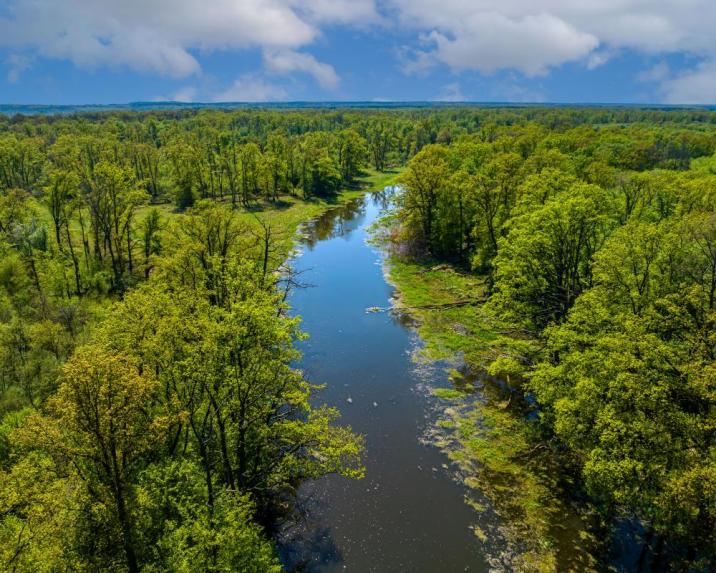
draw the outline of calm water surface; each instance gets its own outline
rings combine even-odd
[[[305,355],[300,366],[310,381],[327,385],[316,400],[340,408],[343,422],[366,437],[366,478],[357,482],[334,475],[303,486],[300,495],[306,518],[282,534],[280,552],[289,570],[316,572],[431,572],[488,571],[484,558],[470,526],[477,517],[464,503],[464,489],[452,478],[446,457],[437,449],[421,441],[437,414],[429,388],[449,384],[441,368],[418,367],[410,358],[418,343],[414,333],[389,312],[369,313],[366,308],[389,306],[392,289],[383,276],[381,252],[366,243],[369,228],[384,208],[384,195],[368,195],[344,207],[336,208],[307,227],[301,255],[295,261],[295,268],[304,272],[300,279],[314,286],[295,291],[290,299],[294,313],[303,317],[303,328],[311,338],[300,346]]]

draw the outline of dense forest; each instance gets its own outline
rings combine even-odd
[[[480,316],[472,321],[476,345],[461,344],[470,366],[483,368],[509,385],[502,395],[512,407],[469,406],[447,423],[456,429],[458,452],[452,455],[470,472],[492,472],[514,482],[501,501],[516,513],[534,560],[521,562],[520,569],[553,570],[558,551],[546,517],[549,493],[538,490],[553,480],[554,466],[537,467],[537,453],[547,448],[565,476],[572,476],[598,509],[607,536],[617,517],[632,516],[645,527],[645,551],[650,551],[653,570],[712,571],[716,566],[716,161],[716,132],[705,122],[657,125],[650,113],[634,124],[571,125],[566,111],[562,121],[517,123],[450,138],[449,142],[424,146],[408,163],[392,238],[398,259],[422,262],[428,268],[444,261],[480,280],[453,305],[480,305]]]
[[[703,572],[716,568],[716,113],[704,110],[423,108],[419,109],[189,110],[0,117],[0,569],[10,571],[280,571],[270,532],[277,519],[290,519],[292,500],[300,483],[331,473],[362,477],[363,439],[341,424],[337,410],[316,404],[316,387],[295,368],[302,331],[286,305],[289,291],[300,283],[285,263],[297,225],[348,191],[360,192],[362,177],[404,167],[390,237],[395,260],[432,268],[443,264],[476,287],[448,308],[454,313],[480,312],[481,328],[459,334],[481,348],[466,361],[505,382],[514,407],[510,420],[515,435],[525,436],[523,450],[504,454],[514,466],[525,452],[546,452],[598,515],[605,540],[617,517],[628,515],[643,525],[658,568]],[[454,420],[465,471],[491,470],[483,411]],[[520,570],[558,571],[550,545],[536,532]],[[517,513],[526,525],[541,506],[529,497]]]

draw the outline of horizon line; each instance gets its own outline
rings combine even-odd
[[[559,102],[478,101],[474,100],[456,101],[434,100],[311,100],[188,102],[170,100],[152,101],[147,99],[121,103],[67,103],[63,104],[41,103],[0,103],[0,115],[7,115],[14,112],[22,114],[22,110],[69,110],[86,108],[93,109],[130,109],[134,107],[156,108],[185,108],[202,109],[235,107],[240,108],[250,108],[333,107],[371,107],[375,108],[388,107],[448,107],[452,108],[467,107],[508,107],[515,108],[526,107],[535,108],[546,107],[614,108],[689,109],[716,110],[716,103],[710,104],[626,102]]]

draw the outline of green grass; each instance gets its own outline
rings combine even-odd
[[[239,217],[250,223],[256,216],[260,217],[282,234],[293,238],[301,224],[320,215],[329,208],[346,203],[368,192],[380,190],[392,183],[400,172],[398,171],[378,172],[374,170],[368,170],[358,179],[354,188],[341,190],[336,196],[326,199],[314,198],[307,200],[291,196],[283,196],[278,205],[268,202],[262,202],[248,210],[239,210]]]
[[[395,181],[401,170],[392,170],[381,173],[371,169],[365,171],[357,181],[353,188],[341,190],[336,196],[326,199],[314,198],[307,200],[292,196],[283,196],[278,204],[265,201],[257,203],[247,210],[242,208],[238,213],[240,220],[244,220],[249,224],[256,224],[256,216],[271,226],[279,239],[279,252],[285,258],[289,253],[295,242],[297,232],[300,225],[317,217],[330,208],[346,203],[368,192],[381,190]]]
[[[400,167],[381,172],[371,169],[366,170],[360,179],[360,184],[363,186],[364,190],[371,191],[381,190],[388,186],[394,185],[397,179],[403,171],[404,167]]]
[[[422,353],[424,358],[431,360],[450,359],[459,353],[472,368],[484,368],[492,357],[492,344],[497,338],[489,319],[479,303],[455,307],[423,308],[429,306],[449,305],[462,301],[481,300],[485,295],[484,281],[474,275],[462,272],[447,265],[433,265],[402,261],[392,257],[388,269],[390,279],[397,288],[396,308],[406,310],[417,322],[417,329],[425,344]]]

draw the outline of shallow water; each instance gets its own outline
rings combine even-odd
[[[366,243],[369,227],[384,209],[384,195],[370,195],[333,210],[306,227],[303,248],[293,265],[311,287],[294,291],[290,300],[294,313],[303,317],[303,328],[311,337],[300,346],[305,355],[300,365],[310,382],[326,385],[316,400],[340,408],[343,422],[366,437],[366,478],[357,482],[334,475],[303,485],[299,496],[306,518],[281,536],[280,553],[289,570],[317,572],[419,572],[488,571],[482,551],[470,527],[476,516],[464,502],[464,489],[451,474],[447,459],[438,449],[422,442],[437,413],[429,388],[449,385],[442,367],[417,366],[410,356],[418,343],[414,333],[389,312],[366,312],[371,307],[389,308],[392,289],[384,278],[381,252]]]

